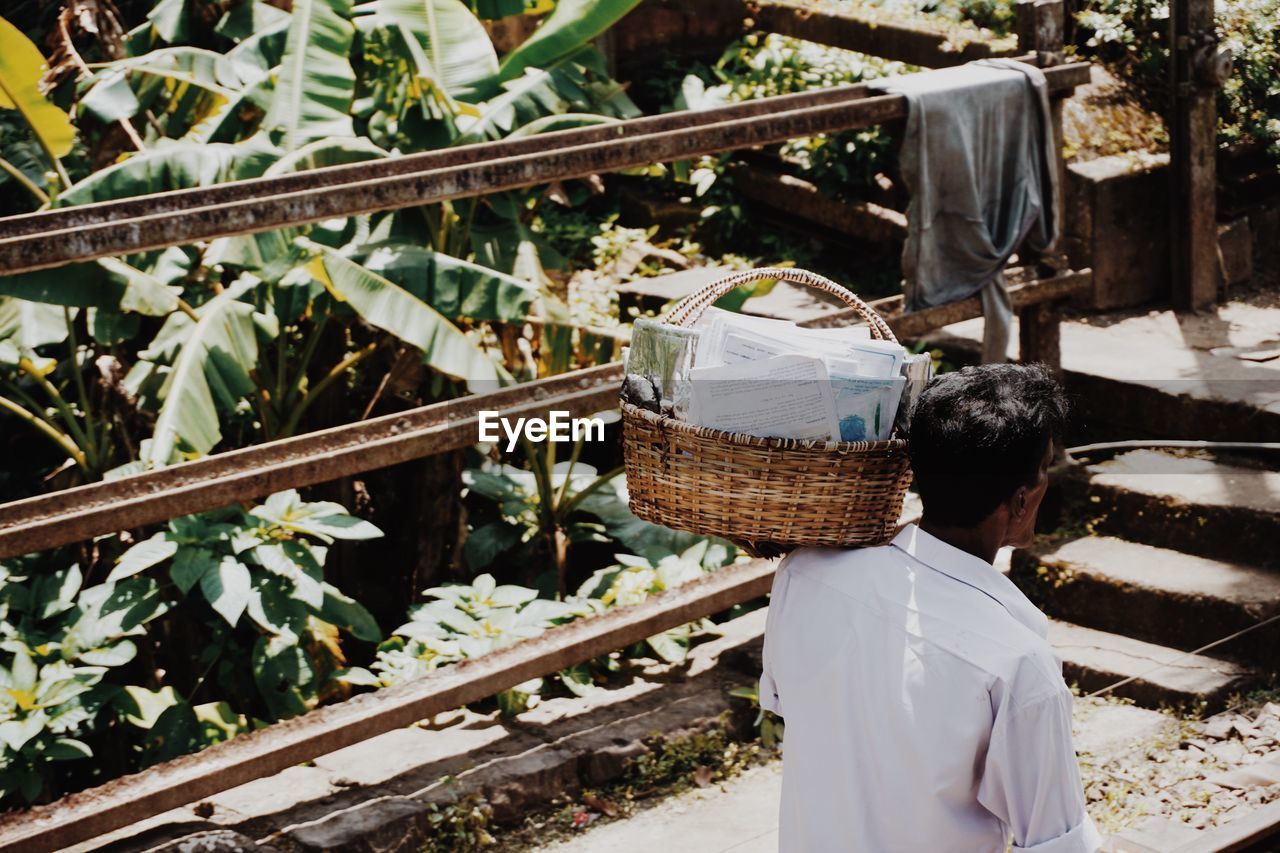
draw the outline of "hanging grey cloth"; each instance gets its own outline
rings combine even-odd
[[[1052,122],[1044,73],[1032,65],[1007,59],[989,59],[956,67],[884,79],[870,84],[881,91],[905,95],[910,106],[898,165],[911,197],[907,213],[908,233],[903,253],[904,291],[908,311],[958,301],[982,292],[985,313],[984,361],[1004,361],[1013,318],[1001,270],[1025,238],[1029,248],[1046,252],[1058,238],[1060,201]]]

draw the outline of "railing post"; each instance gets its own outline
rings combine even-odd
[[[1036,52],[1041,68],[1061,64],[1064,60],[1064,33],[1065,11],[1063,0],[1018,0],[1015,23],[1021,52]],[[1022,363],[1042,362],[1056,372],[1061,369],[1060,334],[1060,313],[1057,302],[1027,306],[1019,314],[1019,350]],[[1052,131],[1054,135],[1054,164],[1050,167],[1056,169],[1060,197],[1065,187],[1066,173],[1063,155],[1063,97],[1050,97]],[[1052,274],[1059,265],[1057,248],[1053,247],[1054,257],[1023,257],[1024,262],[1035,267],[1041,275]],[[1064,211],[1060,208],[1058,214],[1060,219]],[[1023,247],[1019,254],[1028,254]]]
[[[1172,296],[1175,307],[1196,310],[1213,305],[1218,299],[1216,176],[1216,114],[1215,91],[1231,73],[1230,53],[1217,50],[1213,0],[1172,0],[1170,12],[1170,77],[1173,105],[1170,125],[1172,224],[1171,230]]]

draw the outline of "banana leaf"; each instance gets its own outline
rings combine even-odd
[[[461,0],[375,0],[358,8],[358,12],[372,12],[371,25],[392,25],[399,28],[406,38],[414,40],[408,46],[419,76],[431,80],[452,97],[470,101],[491,88],[499,67],[496,51],[483,25]]]
[[[195,454],[206,454],[221,441],[220,412],[234,410],[241,399],[257,390],[250,374],[258,361],[258,347],[253,305],[239,299],[253,284],[246,283],[226,289],[198,309],[198,323],[182,312],[170,316],[149,349],[139,353],[141,360],[171,364],[158,394],[160,407],[152,439],[142,453],[143,462],[156,466],[168,464],[179,446]]]
[[[209,185],[260,176],[282,153],[262,139],[236,144],[206,144],[177,140],[163,140],[147,150],[133,155],[85,178],[60,195],[56,201],[58,207],[112,200],[152,193]]]
[[[355,76],[349,60],[355,29],[350,21],[351,9],[350,0],[295,0],[283,61],[280,65],[272,102],[264,121],[264,126],[281,134],[281,145],[287,151],[293,151],[314,140],[330,137],[350,137],[354,135],[350,112],[355,86]]]
[[[51,158],[61,158],[70,153],[75,137],[75,130],[66,114],[41,94],[38,83],[48,67],[44,57],[32,42],[8,20],[0,18],[0,109],[17,109]]]
[[[537,288],[520,279],[485,266],[425,248],[401,243],[384,243],[366,247],[358,260],[364,268],[397,284],[447,317],[464,317],[479,321],[522,322],[527,319],[530,307],[539,294]]]
[[[522,76],[526,68],[546,68],[564,59],[595,39],[637,6],[640,0],[558,0],[554,10],[529,39],[514,49],[503,58],[498,75],[499,81],[509,81]]]
[[[476,345],[448,319],[408,290],[382,276],[375,274],[330,248],[311,243],[310,248],[316,253],[306,270],[327,288],[334,298],[347,304],[368,324],[388,332],[421,350],[424,363],[443,374],[470,382],[488,383],[509,380],[509,374]]]

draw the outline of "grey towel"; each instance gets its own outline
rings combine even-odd
[[[911,196],[908,212],[908,234],[903,254],[904,288],[908,311],[963,300],[989,287],[993,291],[984,294],[984,306],[1000,316],[989,315],[984,355],[1002,361],[1012,319],[1000,271],[1024,239],[1032,250],[1047,251],[1056,241],[1059,229],[1059,190],[1048,94],[1043,72],[1027,63],[995,58],[951,68],[883,79],[870,85],[883,91],[905,95],[910,103],[899,167]]]

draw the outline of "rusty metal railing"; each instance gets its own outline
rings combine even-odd
[[[366,164],[317,169],[282,178],[248,180],[205,189],[185,190],[0,219],[0,274],[9,274],[227,236],[254,233],[333,218],[421,205],[724,151],[780,142],[793,138],[874,125],[906,116],[906,98],[900,95],[870,95],[864,85],[826,90],[821,95],[787,96],[763,108],[764,99],[701,112],[684,112],[610,125],[554,132],[532,138],[477,145]],[[1052,90],[1062,93],[1088,81],[1087,62],[1044,69]]]

